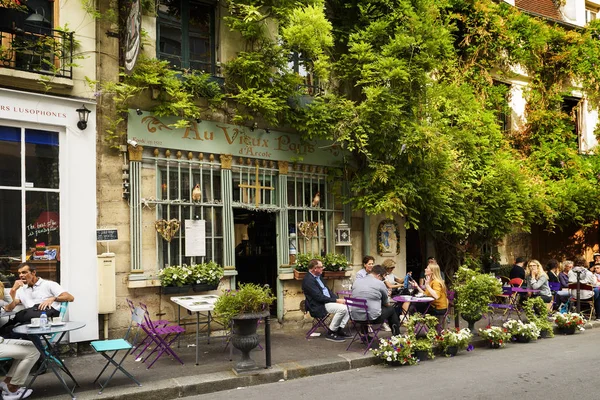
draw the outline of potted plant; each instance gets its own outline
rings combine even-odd
[[[213,261],[209,261],[208,263],[194,264],[190,267],[192,271],[192,287],[194,292],[203,292],[212,290],[216,290],[221,279],[224,275],[224,268]]]
[[[481,319],[490,309],[489,304],[492,303],[496,296],[502,294],[502,287],[500,281],[490,274],[481,273],[463,266],[459,268],[455,276],[455,285],[454,283],[455,298],[454,302],[456,310],[460,313],[461,317],[468,322],[469,329],[473,332],[475,322]]]
[[[535,340],[539,337],[540,331],[536,324],[532,322],[526,323],[521,322],[523,321],[517,320],[513,319],[506,321],[503,325],[512,336],[515,341],[522,343],[527,343],[531,341],[531,340]]]
[[[182,265],[168,266],[162,269],[157,273],[161,281],[162,290],[164,294],[187,293],[191,287],[192,281],[192,269],[184,264]]]
[[[297,255],[295,263],[293,266],[294,270],[294,279],[299,280],[303,280],[305,275],[308,271],[308,266],[309,262],[313,259],[317,259],[322,260],[322,257],[316,254],[310,253],[302,253]]]
[[[469,350],[474,347],[470,345],[470,341],[473,336],[471,332],[468,328],[460,329],[456,328],[454,329],[445,329],[436,336],[436,347],[447,357],[454,356],[461,350]]]
[[[534,323],[540,331],[540,337],[543,338],[554,336],[552,323],[548,320],[549,312],[547,306],[541,297],[536,296],[534,297],[529,297],[524,303],[524,308],[528,321]]]
[[[337,253],[329,253],[323,258],[324,274],[325,278],[341,278],[345,277],[345,271],[348,266],[348,262],[344,254]]]
[[[567,313],[555,313],[554,316],[555,323],[558,328],[560,333],[567,334],[574,334],[576,330],[584,331],[584,325],[586,321],[581,314],[573,312]]]
[[[506,328],[502,327],[494,326],[489,326],[484,329],[479,329],[479,336],[488,342],[491,348],[498,348],[502,347],[510,340],[512,335],[508,332]]]
[[[416,358],[420,360],[433,359],[434,357],[433,350],[436,334],[436,326],[439,322],[435,316],[416,313],[409,318],[406,325],[408,336],[413,338],[413,350]]]
[[[417,363],[417,359],[413,355],[413,346],[414,342],[413,338],[403,335],[395,335],[397,336],[392,336],[388,339],[382,338],[379,342],[379,346],[377,349],[373,349],[372,352],[375,356],[381,359],[385,363],[389,365],[413,365]]]
[[[215,303],[214,310],[215,314],[222,318],[227,326],[231,326],[232,330],[231,344],[242,352],[242,357],[235,367],[236,372],[243,372],[253,370],[257,368],[256,363],[250,357],[249,352],[258,345],[258,336],[256,332],[259,319],[269,315],[269,307],[275,299],[270,288],[266,285],[262,286],[257,284],[249,283],[245,284],[240,284],[239,290],[227,290]]]

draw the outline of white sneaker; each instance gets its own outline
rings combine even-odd
[[[9,392],[3,391],[3,396],[4,400],[12,400],[25,399],[29,397],[32,393],[32,389],[26,389],[23,387],[21,387],[14,392],[7,391]],[[25,392],[24,394],[22,393]]]
[[[384,322],[382,325],[382,330],[384,331],[391,332],[391,328],[389,326],[387,322]]]
[[[0,381],[0,390],[1,390],[6,393],[10,393],[7,385],[4,381]]]

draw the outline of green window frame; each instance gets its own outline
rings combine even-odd
[[[176,1],[160,0],[158,5],[157,26],[157,57],[162,60],[169,60],[174,68],[181,69],[201,70],[214,75],[216,70],[215,15],[216,10],[215,3],[195,0],[182,0]]]

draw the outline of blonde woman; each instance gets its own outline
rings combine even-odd
[[[446,313],[448,305],[447,292],[446,286],[441,276],[439,265],[436,263],[430,263],[425,270],[424,286],[424,290],[419,289],[423,294],[434,298],[434,300],[431,304],[428,310],[428,313],[434,315],[443,315]],[[427,307],[427,303],[416,303],[416,310],[423,313]]]
[[[531,260],[527,265],[526,270],[526,274],[527,288],[532,289],[540,290],[539,295],[543,299],[545,303],[552,303],[552,294],[548,282],[548,277],[546,273],[543,269],[539,261],[535,260]]]

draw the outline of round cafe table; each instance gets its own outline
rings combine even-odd
[[[434,300],[434,297],[424,296],[416,296],[404,295],[400,295],[392,298],[396,303],[396,307],[399,307],[401,312],[400,325],[407,321],[409,317],[409,311],[405,311],[401,306],[401,303],[407,302],[412,303],[428,303],[425,313],[426,314],[431,304]]]
[[[48,329],[43,329],[39,327],[33,327],[30,325],[21,325],[14,328],[13,332],[23,335],[29,336],[31,340],[41,354],[42,363],[31,379],[26,388],[31,388],[37,377],[46,367],[50,368],[59,380],[66,391],[75,400],[74,389],[71,389],[62,376],[61,371],[65,373],[71,378],[77,388],[79,385],[72,374],[60,358],[57,347],[59,343],[68,332],[83,328],[86,324],[84,322],[70,321],[57,324],[52,323]]]

